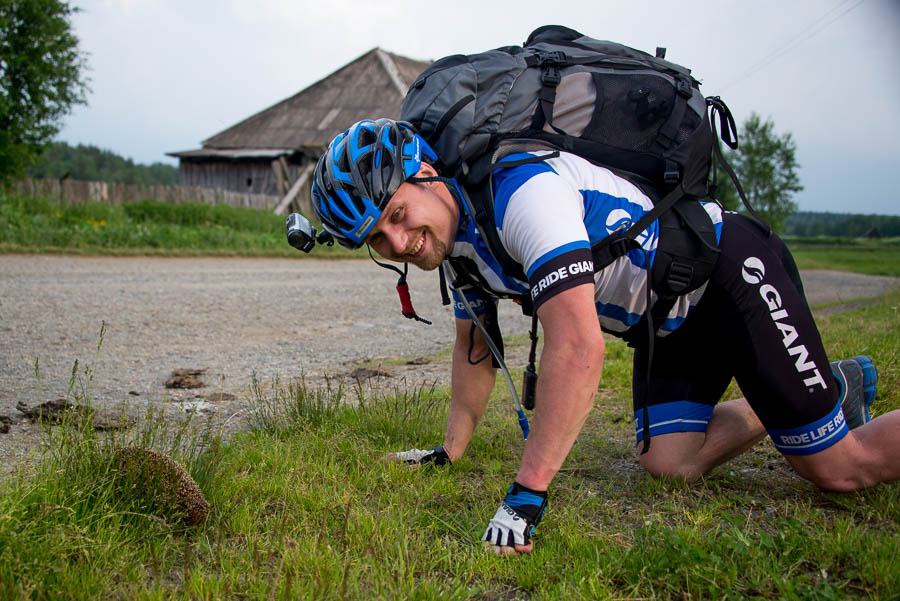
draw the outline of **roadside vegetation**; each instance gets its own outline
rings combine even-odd
[[[860,494],[823,494],[795,475],[767,440],[693,486],[655,481],[644,474],[635,461],[630,403],[630,348],[612,339],[594,412],[551,490],[550,509],[537,531],[535,554],[525,558],[498,557],[483,551],[478,540],[517,467],[523,443],[502,381],[465,457],[448,469],[415,469],[383,459],[388,452],[440,443],[446,416],[448,391],[422,386],[383,391],[332,381],[330,388],[311,390],[301,381],[256,383],[246,392],[253,405],[252,430],[225,442],[216,436],[216,423],[171,425],[151,415],[127,433],[106,438],[72,424],[47,431],[38,473],[15,475],[0,484],[0,598],[11,599],[701,599],[896,599],[900,594],[900,484],[884,485]],[[829,356],[871,355],[881,372],[874,414],[900,408],[900,292],[862,310],[819,320]],[[212,506],[208,519],[193,528],[121,485],[113,463],[114,449],[127,443],[164,452],[178,459],[194,477]],[[74,400],[90,402],[90,369],[75,367],[72,387]]]
[[[134,203],[112,206],[101,203],[70,204],[0,192],[0,252],[89,254],[98,255],[221,256],[296,257],[304,254],[288,246],[285,235],[284,218],[262,210],[222,205],[212,206],[200,203],[170,204],[149,199]],[[318,257],[360,257],[366,255],[346,250],[337,244],[331,247],[318,245],[309,256]]]

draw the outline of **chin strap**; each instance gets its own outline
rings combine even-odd
[[[402,314],[408,319],[412,319],[432,326],[432,322],[418,316],[412,304],[408,286],[406,279],[408,272],[408,264],[404,262],[404,270],[402,271],[398,268],[390,264],[379,262],[372,253],[371,248],[367,244],[367,249],[372,260],[381,267],[395,271],[400,276],[396,285],[396,289],[400,298]]]

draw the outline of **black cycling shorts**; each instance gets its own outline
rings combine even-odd
[[[651,436],[665,433],[691,431],[705,432],[715,404],[719,401],[733,377],[782,454],[813,454],[833,445],[849,432],[838,403],[836,386],[821,339],[805,298],[797,269],[786,245],[775,235],[768,237],[757,222],[736,213],[726,213],[721,238],[721,253],[714,272],[699,303],[674,333],[654,341],[648,407]],[[642,401],[646,391],[647,349],[635,349],[633,384],[637,441],[643,440],[643,418]]]

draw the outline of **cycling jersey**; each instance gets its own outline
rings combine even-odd
[[[628,181],[575,155],[562,152],[559,156],[495,171],[492,177],[495,222],[500,239],[508,254],[523,267],[527,283],[504,273],[483,242],[470,215],[463,215],[451,256],[465,261],[482,288],[466,290],[466,296],[475,304],[482,305],[491,297],[518,296],[530,292],[535,309],[555,295],[579,284],[593,283],[597,313],[604,330],[620,335],[639,321],[646,308],[647,274],[655,256],[658,239],[658,223],[654,222],[636,238],[642,248],[633,249],[598,273],[594,273],[590,246],[614,232],[625,230],[654,207],[651,200],[637,187]],[[678,328],[703,295],[702,286],[689,294],[679,298],[660,327],[659,335],[665,336]],[[716,239],[720,238],[722,215],[720,207],[714,203],[703,203],[716,228]],[[503,161],[516,161],[539,154],[512,154]],[[457,297],[456,317],[467,318],[466,314]]]

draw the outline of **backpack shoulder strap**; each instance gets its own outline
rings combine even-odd
[[[493,195],[490,177],[486,177],[478,183],[467,185],[463,190],[462,196],[473,219],[476,227],[490,253],[497,261],[506,274],[522,281],[527,281],[527,277],[521,265],[512,258],[504,247],[498,234],[494,216],[494,210]]]
[[[667,194],[636,222],[629,227],[624,233],[614,233],[596,242],[591,248],[595,272],[599,271],[607,266],[620,257],[625,255],[629,250],[641,247],[635,238],[685,195],[680,184]]]

